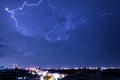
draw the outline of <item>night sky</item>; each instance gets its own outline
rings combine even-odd
[[[53,68],[56,67],[75,67],[84,66],[82,67],[89,66],[120,66],[120,0],[39,0],[0,0],[0,65],[9,66],[13,63],[17,63],[18,64],[22,67],[34,66],[49,67]]]

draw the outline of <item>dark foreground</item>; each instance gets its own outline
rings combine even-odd
[[[32,70],[20,69],[14,68],[16,69],[0,69],[0,80],[120,80],[120,69],[104,69],[102,70],[98,68],[96,69],[85,69],[87,68],[79,69],[81,68],[77,69],[46,69]],[[63,78],[52,78],[51,79],[52,75],[48,75],[49,73],[51,74],[56,73],[63,74],[67,75]],[[48,71],[48,72],[45,76],[42,74],[38,74],[38,70],[39,72],[42,71]],[[41,78],[42,77],[44,78]]]

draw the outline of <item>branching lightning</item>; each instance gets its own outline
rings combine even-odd
[[[24,2],[22,6],[15,9],[10,10],[7,8],[4,9],[11,14],[11,18],[15,21],[15,25],[20,31],[24,32],[26,30],[24,29],[18,25],[18,22],[16,16],[15,18],[16,11],[22,11],[25,6],[29,7],[36,6],[41,5],[39,4],[43,1],[42,0],[38,0],[40,1],[36,4],[29,4],[26,2]]]
[[[52,4],[50,1],[51,0],[46,0],[47,2],[48,7],[51,9],[52,13],[54,13],[55,17],[56,15],[57,20],[50,30],[46,31],[42,30],[44,26],[41,26],[42,23],[37,23],[34,25],[38,25],[40,29],[39,32],[37,29],[36,32],[38,34],[43,33],[40,35],[45,35],[42,37],[46,37],[44,38],[49,41],[60,40],[68,39],[69,36],[67,32],[68,31],[71,29],[74,29],[75,27],[75,26],[72,20],[73,19],[72,14],[71,12],[66,9],[62,8],[59,8],[53,5]],[[44,0],[39,0],[38,3],[34,4],[28,4],[27,2],[23,2],[22,6],[15,9],[9,10],[9,8],[5,8],[5,9],[9,14],[10,12],[10,17],[14,20],[16,28],[18,28],[21,33],[26,32],[28,32],[25,30],[29,30],[24,28],[26,27],[21,27],[21,25],[19,25],[18,17],[16,17],[16,13],[17,15],[20,11],[21,13],[25,7],[32,7],[36,6],[36,7],[40,5],[43,1]],[[30,24],[31,24],[31,22],[27,23]],[[26,15],[25,14],[22,14],[22,15]],[[27,15],[28,15],[30,14],[26,14]],[[27,24],[26,22],[25,24]],[[23,23],[22,25],[24,25]],[[29,25],[28,27],[30,27]]]
[[[52,30],[47,32],[46,36],[45,36],[47,40],[51,41],[56,40],[61,40],[68,39],[69,36],[66,32],[71,29],[74,29],[74,25],[72,23],[72,13],[68,11],[65,9],[61,8],[60,10],[59,8],[58,17],[60,18],[64,18],[63,21],[61,21],[58,23],[54,25]],[[52,6],[52,10],[55,12],[57,12],[57,9],[56,11],[54,6],[50,4]],[[52,39],[51,36],[54,36]],[[55,36],[56,33],[57,36]],[[60,31],[57,31],[58,30]],[[60,32],[60,33],[59,34],[59,32]],[[63,35],[63,33],[64,33],[64,34]]]

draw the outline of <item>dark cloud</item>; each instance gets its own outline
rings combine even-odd
[[[107,1],[101,0],[90,0],[92,1],[86,0],[70,0],[69,2],[66,0],[61,0],[57,1],[55,0],[51,0],[51,2],[55,7],[56,12],[54,13],[48,5],[48,3],[44,3],[40,5],[40,6],[36,8],[36,7],[31,8],[27,7],[24,9],[22,15],[18,14],[16,15],[18,20],[20,23],[21,30],[20,28],[16,28],[14,20],[10,17],[10,15],[8,12],[3,9],[7,6],[10,10],[17,7],[22,5],[23,1],[19,1],[20,2],[16,3],[17,1],[11,0],[10,2],[6,1],[0,1],[0,35],[0,63],[6,65],[13,63],[17,63],[23,66],[36,66],[41,65],[39,66],[54,67],[60,67],[87,66],[117,66],[119,65],[120,47],[120,25],[119,21],[120,21],[119,0],[114,1],[112,0]],[[50,40],[47,40],[45,34],[50,34],[46,36]],[[23,27],[26,31],[22,30]],[[30,3],[34,2],[35,1],[31,1]],[[59,12],[59,17],[58,15]]]

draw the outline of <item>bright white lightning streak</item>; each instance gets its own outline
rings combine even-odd
[[[67,13],[66,14],[64,14],[64,16],[68,20],[65,22],[64,26],[61,26],[61,27],[64,27],[67,32],[68,30],[73,29],[75,28],[74,25],[72,25],[72,19],[71,18],[72,17],[72,13],[65,9],[62,8],[61,10]],[[57,38],[53,40],[51,38],[49,38],[49,35],[54,32],[61,25],[61,23],[56,24],[53,26],[52,30],[49,31],[46,33],[45,38],[46,38],[46,40],[48,40],[48,41],[54,41],[54,40],[58,40],[59,41],[59,40],[64,40],[62,39],[62,36],[57,36]],[[56,12],[56,10],[55,10],[55,6],[51,5],[50,3],[48,3],[49,5],[52,9],[53,12]],[[62,15],[63,13],[62,12],[60,13],[60,12],[58,12],[58,17],[60,17],[63,16],[63,15]],[[64,39],[68,39],[69,38],[69,36],[64,37]],[[60,11],[60,10],[59,10]],[[62,13],[62,14],[61,13]]]
[[[19,29],[23,31],[24,29],[18,25],[18,22],[16,16],[15,18],[16,11],[22,11],[25,6],[29,7],[36,6],[40,5],[42,1],[43,0],[38,0],[40,1],[36,4],[29,4],[26,2],[24,2],[22,6],[15,9],[10,10],[7,8],[5,8],[6,11],[12,15],[10,16],[15,22],[15,26]],[[48,0],[48,4],[50,8],[51,6],[52,11],[55,12],[54,7],[55,6],[51,5],[49,0]],[[46,34],[46,39],[49,40],[47,37],[48,33],[52,32],[53,31],[55,27],[53,27],[53,29],[49,32]]]
[[[24,2],[22,6],[15,9],[10,10],[7,8],[4,9],[9,13],[10,13],[10,17],[15,21],[15,25],[20,31],[25,32],[25,29],[22,27],[18,25],[18,22],[16,16],[16,12],[18,11],[22,11],[24,7],[28,7],[39,6],[41,4],[42,0],[39,0],[38,3],[34,4],[29,4],[26,2]],[[63,16],[64,13],[60,14],[62,13],[58,10],[59,11],[56,11],[56,7],[50,3],[50,0],[47,0],[48,4],[48,5],[51,9],[53,13],[57,13],[58,17],[59,17]],[[45,35],[45,39],[49,41],[52,41],[48,36],[53,32],[56,30],[59,25],[59,23],[58,23],[54,25],[52,29],[53,30],[48,31]],[[67,15],[66,13],[64,17],[66,17],[66,19],[71,20],[70,17],[71,19],[70,15],[71,16],[71,12],[69,15],[69,11],[67,11],[64,9],[65,12],[67,12]],[[69,30],[71,28],[75,28],[73,27],[69,26],[72,24],[70,22],[72,21],[69,22],[68,20],[66,23],[66,29]],[[63,38],[59,36],[54,40],[60,40]],[[67,35],[66,40],[68,37]]]
[[[41,5],[39,4],[43,1],[42,0],[38,0],[40,1],[36,4],[29,4],[26,2],[24,2],[22,6],[15,9],[10,10],[7,8],[4,9],[11,14],[11,18],[15,21],[16,27],[21,29],[21,28],[18,24],[18,22],[15,16],[15,12],[18,11],[22,11],[25,6],[29,7],[36,6]]]

